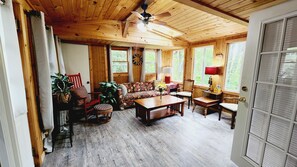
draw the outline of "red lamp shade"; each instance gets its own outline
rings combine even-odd
[[[218,74],[219,70],[218,67],[205,67],[205,74],[211,75],[215,75]]]

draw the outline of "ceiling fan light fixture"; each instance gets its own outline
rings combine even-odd
[[[147,28],[144,22],[140,21],[142,22],[137,23],[137,28],[142,32],[146,32],[147,30]]]

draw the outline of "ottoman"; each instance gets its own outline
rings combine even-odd
[[[110,120],[112,116],[113,107],[111,105],[107,104],[98,104],[94,106],[96,116],[97,122],[98,120],[98,115],[103,115],[104,119],[106,119],[107,122],[110,121]]]

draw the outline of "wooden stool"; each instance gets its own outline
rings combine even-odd
[[[198,97],[200,98],[196,98],[192,99],[194,100],[194,106],[192,112],[194,112],[196,105],[197,105],[201,106],[205,108],[204,111],[204,117],[206,117],[208,108],[212,106],[218,105],[219,101],[220,100],[216,100],[205,97]]]
[[[97,122],[98,120],[98,115],[103,115],[106,119],[107,122],[110,121],[110,120],[112,116],[113,107],[111,105],[107,104],[98,104],[94,106],[96,116]]]

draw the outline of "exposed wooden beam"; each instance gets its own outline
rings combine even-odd
[[[174,1],[197,9],[208,13],[225,19],[232,21],[245,26],[248,26],[248,21],[246,20],[231,14],[227,12],[225,12],[219,9],[213,7],[205,3],[200,1],[201,0],[172,0]]]
[[[123,27],[123,33],[122,34],[123,38],[126,38],[128,33],[128,30],[130,22],[128,21],[127,21],[123,24],[125,25],[121,27]]]
[[[55,26],[54,28],[54,32],[63,39],[63,37],[71,38],[73,39],[77,38],[90,39],[95,39],[113,41],[121,42],[136,43],[147,45],[154,45],[170,47],[177,46],[188,46],[188,43],[184,41],[177,39],[169,39],[159,35],[150,32],[140,33],[140,32],[137,28],[133,27],[128,28],[130,29],[129,35],[125,39],[122,35],[122,29],[120,25],[115,26],[106,24],[107,25],[101,25],[100,24],[99,29],[97,25],[82,25],[78,26],[72,25],[67,25]]]
[[[120,24],[123,22],[116,20],[89,20],[87,21],[78,21],[80,22],[73,21],[65,22],[65,21],[54,22],[52,23],[54,27],[55,26],[66,25],[73,26],[78,25],[76,26],[85,25],[99,25],[106,24],[115,25]]]

